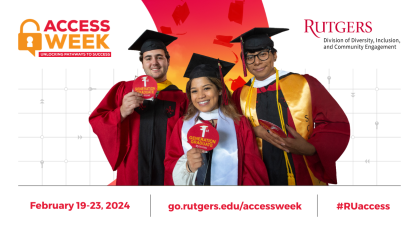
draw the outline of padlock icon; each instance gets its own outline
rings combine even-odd
[[[37,28],[37,31],[40,31],[40,27],[37,21],[36,21],[32,19],[28,19],[23,22],[22,23],[20,27],[20,32],[18,35],[18,49],[21,50],[27,50],[33,54],[35,57],[35,50],[41,50],[42,48],[42,34],[40,33],[23,33],[23,28],[26,23],[31,22],[35,24]]]

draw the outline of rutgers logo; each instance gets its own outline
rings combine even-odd
[[[176,112],[175,113],[176,109],[176,103],[174,102],[168,101],[163,102],[165,103],[164,108],[165,110],[164,111],[168,118],[170,118],[174,116]]]
[[[305,33],[311,32],[315,37],[320,38],[317,34],[326,33],[372,33],[372,22],[370,21],[365,22],[353,21],[314,21],[310,19],[305,19]]]
[[[168,106],[170,107],[166,109],[167,114],[170,115],[174,112],[171,108],[171,106]]]
[[[143,110],[147,107],[145,105],[141,104],[140,103],[139,109],[141,110]]]

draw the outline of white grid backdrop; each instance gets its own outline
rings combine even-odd
[[[111,69],[41,69],[32,72],[35,76],[23,79],[19,89],[20,104],[19,119],[20,126],[19,135],[19,185],[107,185],[116,178],[116,172],[113,172],[100,146],[99,140],[92,130],[88,121],[88,117],[105,95],[113,84],[119,81],[132,79],[139,74],[139,69],[131,69],[132,75],[128,76],[127,70]],[[394,128],[397,121],[401,119],[401,113],[397,105],[400,101],[401,90],[396,84],[390,83],[391,77],[385,74],[380,76],[378,69],[315,69],[293,70],[302,74],[309,73],[318,79],[329,91],[346,113],[351,125],[351,139],[345,152],[337,162],[338,185],[400,185],[401,163],[401,153],[395,148],[389,146],[400,146],[400,131]]]

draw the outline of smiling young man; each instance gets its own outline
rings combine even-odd
[[[349,123],[345,114],[338,104],[323,86],[314,78],[309,75],[302,75],[275,69],[274,64],[278,56],[273,42],[269,37],[288,30],[281,28],[254,28],[230,42],[242,44],[243,55],[242,59],[245,66],[254,76],[245,85],[234,92],[233,98],[239,111],[249,119],[253,127],[261,153],[269,175],[269,181],[271,185],[325,185],[329,183],[337,184],[335,163],[347,146],[350,132]],[[285,133],[283,138],[267,130],[260,125],[259,119],[269,122],[277,126]]]
[[[184,93],[180,90],[167,79],[167,73],[170,62],[170,55],[165,47],[178,38],[152,31],[146,30],[134,43],[128,50],[138,50],[145,74],[154,78],[158,84],[157,94],[154,98],[145,100],[141,94],[133,91],[133,81],[123,81],[116,84],[108,93],[91,115],[89,120],[93,130],[97,135],[107,158],[113,170],[117,170],[117,176],[116,185],[164,185],[164,166],[163,162],[165,157],[166,143],[170,136],[177,119],[183,115],[187,106],[187,99]]]

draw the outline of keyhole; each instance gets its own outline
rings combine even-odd
[[[27,47],[33,47],[33,42],[32,44],[33,39],[30,35],[27,39]]]

